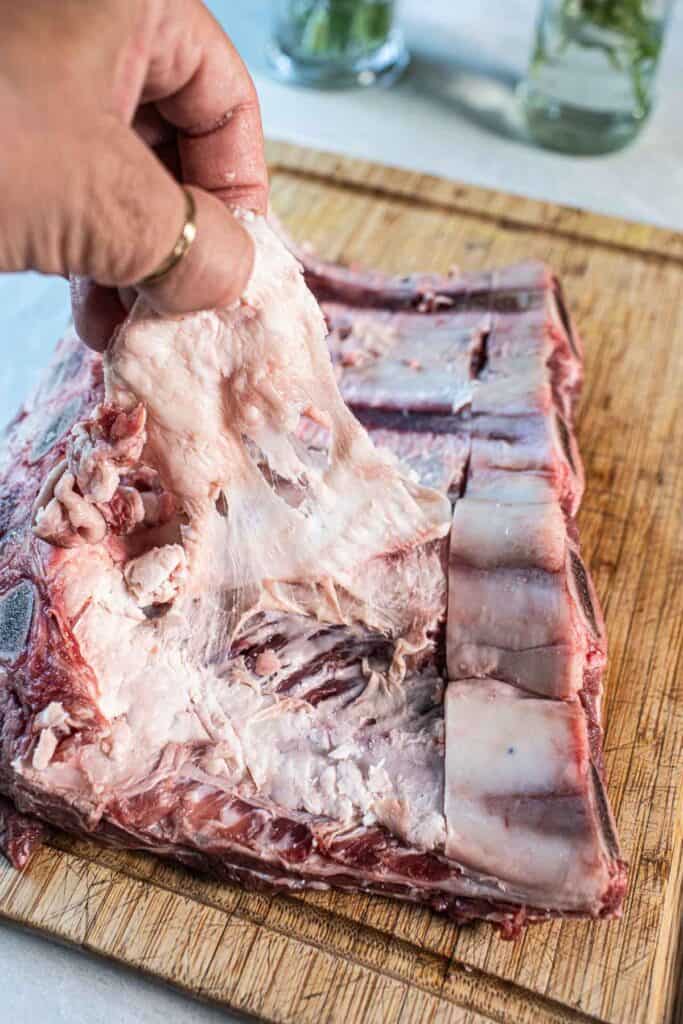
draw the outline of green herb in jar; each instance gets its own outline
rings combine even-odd
[[[294,42],[293,48],[299,56],[306,58],[320,58],[358,56],[372,52],[385,42],[391,29],[393,0],[314,0],[314,2],[292,4],[296,11],[294,22],[298,37]]]
[[[634,98],[641,116],[647,112],[649,105],[649,89],[653,68],[658,58],[662,41],[661,19],[651,17],[651,0],[562,0],[557,15],[559,42],[555,44],[555,55],[560,55],[572,45],[586,51],[594,50],[602,52],[614,70],[627,75],[631,81]],[[553,54],[549,52],[543,35],[539,34],[532,66],[536,68],[553,59]]]

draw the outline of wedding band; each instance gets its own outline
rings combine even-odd
[[[185,220],[178,238],[169,254],[154,271],[137,282],[136,287],[145,287],[151,284],[155,284],[165,277],[182,259],[187,253],[197,234],[196,217],[196,207],[194,199],[191,193],[187,188],[182,189],[185,199]]]

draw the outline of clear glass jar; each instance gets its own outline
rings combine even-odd
[[[544,0],[538,22],[533,53],[527,78],[521,88],[521,102],[530,134],[543,146],[573,154],[599,154],[619,149],[637,135],[652,108],[655,76],[672,0]]]
[[[334,88],[356,85],[391,84],[407,66],[408,56],[401,33],[395,24],[395,0],[276,0],[274,34],[268,50],[269,61],[277,77],[292,84]]]

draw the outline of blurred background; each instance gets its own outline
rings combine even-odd
[[[490,0],[486,3],[445,0],[398,0],[394,20],[403,32],[412,62],[393,86],[334,90],[292,88],[274,80],[265,45],[277,11],[303,9],[309,44],[322,50],[335,29],[319,17],[321,9],[340,15],[365,0],[214,0],[208,5],[227,27],[253,73],[261,99],[267,135],[455,178],[473,183],[683,230],[683,6],[648,0]],[[552,93],[586,104],[584,119],[588,144],[619,144],[637,135],[623,150],[604,156],[580,157],[541,149],[527,130],[519,91],[535,54],[540,65],[536,77]],[[560,116],[555,141],[587,145],[585,138],[562,134],[568,120]],[[540,61],[536,29],[541,15],[547,61]],[[610,118],[600,115],[616,111],[614,137],[610,137]],[[651,72],[657,64],[662,39],[660,68],[655,78]],[[542,118],[536,118],[536,128],[543,134]]]

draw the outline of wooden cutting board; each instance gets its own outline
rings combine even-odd
[[[57,835],[22,876],[5,866],[0,869],[0,915],[158,976],[194,994],[273,1021],[400,1024],[496,1022],[653,1024],[674,1019],[681,892],[681,794],[683,778],[682,573],[683,443],[683,235],[275,143],[270,148],[273,206],[297,240],[309,240],[324,257],[402,271],[493,266],[531,258],[547,260],[560,274],[587,347],[586,384],[577,428],[588,482],[580,518],[582,545],[605,610],[611,651],[605,705],[608,786],[630,870],[630,889],[622,921],[610,923],[555,922],[530,928],[519,943],[503,942],[489,926],[458,928],[430,912],[387,899],[336,894],[269,897],[209,882],[147,856],[119,853]]]

